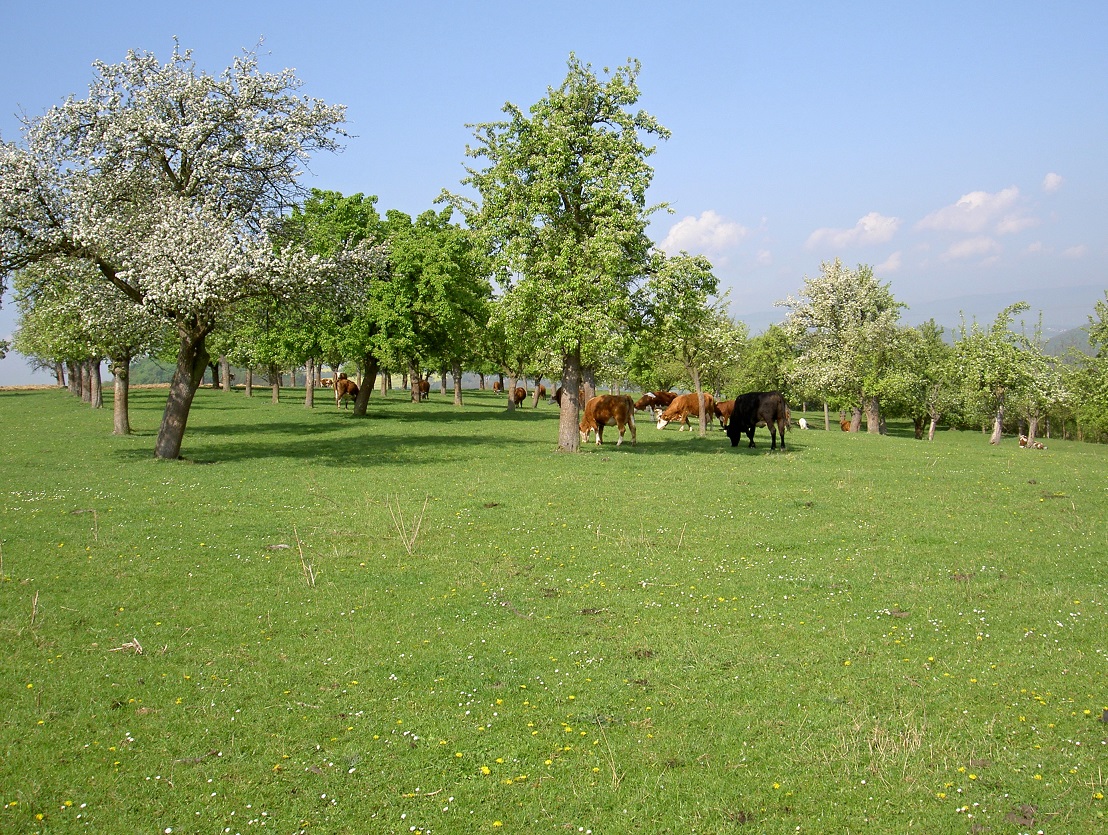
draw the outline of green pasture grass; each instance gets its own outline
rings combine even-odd
[[[1108,635],[1105,591],[1108,544],[1108,449],[1050,439],[1042,452],[990,446],[981,433],[941,431],[927,444],[894,423],[890,437],[795,429],[775,454],[762,428],[754,450],[639,420],[638,443],[558,454],[556,408],[545,404],[508,414],[492,393],[467,392],[461,409],[436,393],[423,405],[375,392],[364,420],[336,408],[324,393],[311,411],[294,390],[275,406],[267,396],[201,390],[190,417],[181,462],[158,462],[151,455],[165,391],[134,391],[131,437],[112,437],[110,410],[92,411],[62,391],[0,391],[0,674],[0,831],[374,833],[619,832],[1104,832]]]

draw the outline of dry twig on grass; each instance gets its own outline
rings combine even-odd
[[[386,502],[395,528],[399,534],[403,545],[408,555],[412,556],[425,512],[430,496],[426,497],[421,510],[416,518],[412,520],[412,528],[410,532],[400,507],[399,494],[395,498],[395,507],[391,498],[386,497]]]
[[[121,645],[121,646],[109,649],[108,652],[115,652],[128,650],[132,650],[139,655],[143,654],[143,648],[136,638],[132,638],[132,640]]]

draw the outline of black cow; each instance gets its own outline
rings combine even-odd
[[[749,437],[749,447],[754,447],[754,434],[756,426],[760,423],[765,423],[771,432],[771,449],[776,449],[777,431],[781,433],[781,447],[785,450],[785,432],[788,421],[788,410],[781,392],[749,392],[736,398],[731,418],[725,430],[733,447],[737,446],[744,432]]]

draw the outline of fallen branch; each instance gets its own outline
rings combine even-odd
[[[139,655],[143,654],[143,648],[136,638],[132,638],[132,640],[123,644],[119,647],[111,648],[107,651],[114,652],[128,650],[132,650]]]

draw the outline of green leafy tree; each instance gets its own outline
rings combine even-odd
[[[646,112],[630,110],[639,100],[639,62],[633,61],[600,80],[589,66],[570,55],[566,79],[526,112],[511,103],[505,105],[506,120],[474,126],[476,146],[467,148],[467,155],[485,166],[469,168],[463,183],[477,191],[480,203],[449,194],[443,196],[461,209],[467,222],[491,254],[506,295],[534,341],[552,347],[560,356],[563,389],[559,427],[559,450],[575,451],[579,448],[578,418],[583,371],[596,363],[612,333],[621,331],[628,316],[631,286],[647,265],[650,243],[645,231],[650,212],[645,199],[654,171],[646,162],[654,149],[644,143],[644,136],[668,137],[668,131]]]
[[[654,267],[643,289],[642,299],[644,331],[656,351],[668,350],[674,354],[688,377],[699,404],[699,435],[703,437],[711,420],[706,408],[702,379],[720,345],[719,325],[722,314],[722,302],[713,298],[718,292],[718,281],[712,272],[712,265],[706,258],[682,252],[679,256],[668,257],[663,254],[656,255]]]
[[[782,391],[788,400],[792,399],[789,384],[795,360],[795,352],[788,333],[781,325],[773,324],[762,333],[748,339],[742,354],[742,364],[737,373],[734,384],[740,393],[752,391]]]
[[[965,399],[971,409],[992,422],[991,444],[998,444],[1002,438],[1005,410],[1008,400],[1031,384],[1031,369],[1026,361],[1021,338],[1011,330],[1012,320],[1015,315],[1030,308],[1025,302],[1017,302],[1000,312],[990,327],[982,328],[975,321],[967,331],[963,322],[960,337],[955,344],[955,371],[962,384]]]

